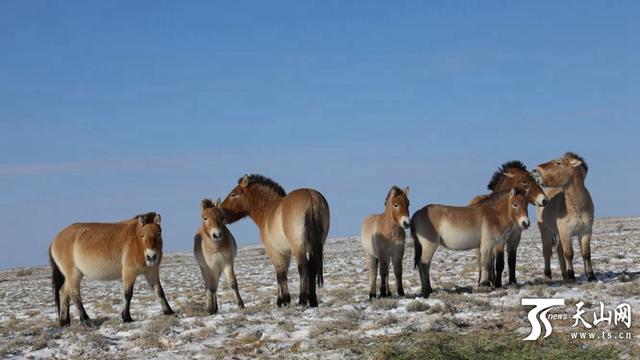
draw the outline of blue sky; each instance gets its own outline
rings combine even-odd
[[[639,3],[630,1],[532,2],[386,2],[213,2],[189,3],[108,1],[96,2],[4,1],[0,3],[0,207],[0,268],[46,263],[47,246],[57,232],[73,221],[118,221],[151,209],[162,213],[166,251],[190,250],[199,221],[199,200],[204,197],[224,197],[242,174],[257,172],[273,178],[287,190],[312,186],[326,195],[332,210],[331,236],[357,235],[364,216],[381,211],[387,190],[393,184],[411,187],[412,212],[429,203],[463,204],[484,189],[492,173],[505,160],[520,159],[530,167],[571,150],[583,155],[591,167],[587,183],[595,200],[597,216],[640,215],[635,204],[640,198],[638,183],[640,71]],[[242,244],[258,242],[258,233],[250,219],[230,226],[237,240]]]

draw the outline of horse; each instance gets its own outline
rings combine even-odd
[[[532,204],[538,207],[543,207],[547,204],[548,199],[544,192],[531,175],[522,162],[518,161],[510,161],[502,164],[500,168],[494,173],[487,187],[493,193],[477,196],[468,204],[471,205],[492,201],[497,192],[502,192],[517,187],[527,191],[527,200]],[[495,247],[495,273],[493,276],[494,287],[499,288],[502,286],[502,274],[504,267],[504,250],[505,244],[508,255],[509,279],[509,284],[517,284],[516,275],[517,248],[521,239],[521,231],[515,228],[510,237],[506,239],[506,244],[501,243],[497,243]],[[478,259],[480,258],[479,249],[478,251]]]
[[[591,262],[591,253],[590,244],[594,219],[594,205],[590,194],[585,185],[585,180],[588,170],[588,166],[582,157],[572,152],[566,152],[563,157],[540,164],[533,170],[532,175],[537,179],[547,192],[550,198],[549,204],[543,208],[537,210],[538,225],[541,233],[545,263],[544,273],[547,281],[551,281],[550,260],[554,241],[560,240],[557,250],[562,275],[564,280],[571,282],[575,282],[575,274],[573,268],[573,258],[572,237],[578,237],[584,264],[584,271],[588,281],[595,281],[596,279]]]
[[[130,307],[135,281],[138,275],[144,275],[148,283],[154,290],[161,302],[164,315],[174,314],[167,300],[160,282],[159,269],[162,258],[161,218],[159,214],[151,212],[116,223],[75,223],[62,230],[53,240],[49,248],[49,257],[53,272],[52,281],[55,302],[61,327],[70,325],[70,315],[69,308],[71,298],[75,302],[82,322],[88,323],[90,319],[83,306],[80,294],[80,284],[83,277],[104,281],[111,281],[121,278],[123,283],[125,303],[121,316],[124,322],[132,322]]]
[[[234,260],[237,254],[237,246],[234,237],[225,225],[224,211],[220,208],[220,198],[215,202],[209,199],[202,199],[201,204],[201,211],[202,223],[194,238],[194,255],[202,274],[205,286],[207,310],[210,315],[218,312],[217,297],[217,288],[220,275],[224,272],[227,283],[233,289],[238,306],[244,309],[244,304],[239,293],[237,280],[234,270]]]
[[[380,263],[380,275],[381,279],[380,292],[380,297],[391,297],[388,281],[389,271],[389,262],[392,261],[398,296],[405,296],[402,281],[402,263],[405,247],[405,228],[410,227],[409,206],[408,198],[409,188],[401,189],[394,185],[389,191],[385,200],[385,208],[383,213],[371,215],[365,218],[361,228],[361,240],[368,262],[370,284],[369,299],[376,298],[376,284],[378,267]]]
[[[432,291],[429,276],[429,271],[432,258],[439,244],[449,249],[459,251],[480,248],[480,261],[482,266],[480,286],[490,286],[490,271],[493,260],[493,250],[497,242],[505,242],[511,232],[518,228],[525,229],[529,227],[530,223],[528,215],[526,191],[519,188],[515,188],[508,191],[508,195],[499,197],[494,201],[486,203],[461,207],[441,205],[428,205],[419,210],[412,216],[411,225],[411,233],[414,243],[415,253],[414,264],[419,270],[423,297],[428,297]]]
[[[295,256],[300,277],[299,305],[314,307],[318,306],[316,287],[323,285],[323,249],[330,225],[330,216],[328,203],[320,192],[307,188],[295,190],[287,194],[281,186],[274,181],[261,175],[254,174],[241,177],[238,182],[221,204],[230,224],[248,216],[253,220],[259,229],[261,241],[276,270],[278,287],[277,306],[289,305],[291,300],[287,282],[287,275],[291,256]]]

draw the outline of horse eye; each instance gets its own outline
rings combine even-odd
[[[398,208],[399,205],[398,204],[394,204],[394,207],[397,208]]]
[[[231,193],[231,195],[230,195],[232,198],[237,196],[237,194],[235,193]]]
[[[144,238],[144,234],[141,234],[141,237]]]
[[[519,206],[515,203],[514,203],[511,205],[515,208],[516,208]]]
[[[203,218],[204,221],[208,221],[207,220],[206,216],[205,218]]]

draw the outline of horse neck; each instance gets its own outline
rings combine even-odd
[[[503,176],[499,182],[498,182],[494,188],[493,192],[498,192],[508,190],[510,190],[516,187],[516,185],[511,178],[507,177],[508,176]]]
[[[394,227],[395,226],[399,227],[395,222],[393,218],[393,214],[392,205],[387,205],[384,211],[381,215],[379,219],[380,223],[380,230],[381,230],[386,233],[389,233]]]
[[[572,178],[563,188],[563,192],[565,193],[565,202],[567,203],[567,207],[579,208],[583,208],[587,204],[588,200],[588,196],[585,196],[588,192],[584,183],[585,179],[585,174],[575,174]]]
[[[508,227],[513,221],[509,215],[509,204],[510,196],[505,196],[498,200],[486,205],[490,212],[497,220],[501,229]]]
[[[258,185],[249,195],[248,198],[250,210],[249,215],[254,222],[261,228],[265,220],[265,219],[273,208],[280,203],[283,198],[272,190]]]

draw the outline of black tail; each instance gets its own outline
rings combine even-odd
[[[326,235],[323,230],[322,221],[314,210],[313,206],[306,210],[305,219],[305,227],[306,237],[311,246],[309,258],[310,271],[309,272],[309,286],[311,286],[313,282],[317,282],[319,287],[323,287],[323,244]]]
[[[415,229],[414,221],[412,219],[411,224],[411,235],[413,239],[414,245],[414,270],[420,263],[422,251],[422,247],[419,241],[418,240],[417,235]]]
[[[58,266],[55,262],[51,254],[51,248],[49,248],[49,259],[52,269],[52,284],[55,302],[56,307],[58,316],[60,315],[60,290],[65,282],[65,278]]]

